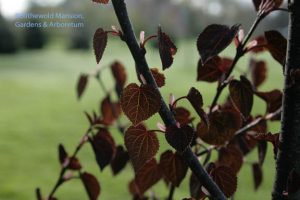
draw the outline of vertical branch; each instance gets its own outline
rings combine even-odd
[[[126,43],[131,52],[132,55],[135,61],[137,73],[143,75],[147,83],[148,84],[154,86],[157,91],[159,92],[157,85],[150,71],[146,60],[144,54],[141,50],[139,45],[137,41],[129,18],[124,0],[112,0],[113,5],[116,15],[121,26],[123,32],[123,36],[122,38]],[[199,162],[199,161],[190,148],[188,148],[182,155],[185,160],[191,169],[204,186],[211,194],[214,200],[226,200],[226,198],[219,188],[203,168]],[[175,125],[176,121],[172,113],[169,109],[167,105],[164,101],[160,94],[162,103],[159,113],[166,126]]]
[[[287,55],[285,70],[285,79],[283,103],[283,110],[281,123],[280,146],[277,156],[277,168],[274,186],[272,195],[274,200],[279,200],[284,199],[283,193],[286,189],[289,174],[293,169],[300,173],[300,84],[299,77],[293,77],[292,73],[296,70],[300,70],[300,7],[300,2],[295,0],[290,2],[289,6],[290,10],[289,31]],[[289,194],[288,199],[292,199]]]

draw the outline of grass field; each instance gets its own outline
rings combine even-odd
[[[64,143],[68,151],[72,152],[88,125],[82,111],[98,110],[99,99],[104,95],[95,81],[90,82],[88,89],[81,102],[76,101],[75,86],[80,72],[89,72],[97,66],[92,52],[66,51],[56,44],[43,51],[25,51],[12,56],[6,55],[0,55],[0,90],[1,94],[0,103],[0,200],[25,200],[34,199],[34,191],[37,186],[41,187],[44,194],[48,194],[56,180],[60,168],[57,157],[57,147],[58,143]],[[192,41],[178,42],[179,51],[175,58],[175,64],[165,72],[167,86],[161,89],[166,100],[170,92],[178,96],[185,95],[191,86],[198,88],[204,96],[204,100],[207,105],[211,102],[216,86],[196,81],[196,64],[199,58],[195,45]],[[130,199],[126,184],[134,175],[129,165],[119,176],[112,178],[112,172],[107,167],[102,174],[97,167],[90,146],[86,145],[79,155],[85,170],[94,173],[101,182],[102,191],[100,199],[108,200],[123,199]],[[239,187],[236,196],[236,200],[253,200],[270,199],[270,195],[274,176],[274,163],[271,147],[264,167],[264,180],[260,190],[254,191],[250,164],[245,164],[239,175]],[[123,42],[109,41],[108,47],[100,66],[106,66],[116,59],[124,63],[128,70],[130,81],[136,81],[133,61]],[[282,69],[267,53],[259,56],[268,59],[269,79],[262,87],[262,91],[273,88],[281,88],[282,82]],[[57,194],[58,199],[82,200],[87,198],[80,180],[75,180],[60,188]],[[148,50],[147,56],[150,66],[160,67],[160,61],[156,50]],[[175,193],[176,200],[189,196],[187,179]],[[167,189],[161,182],[153,190],[158,196],[163,197],[167,195]],[[261,100],[255,99],[255,105],[253,113],[261,113],[265,112],[265,106]],[[112,88],[112,83],[108,69],[103,74],[107,88]],[[248,65],[248,58],[243,58],[238,64],[238,68],[243,71]],[[258,159],[255,151],[246,159],[247,163]],[[279,131],[279,123],[271,123],[270,127],[272,131]],[[149,126],[153,126],[160,119],[156,116],[149,120]],[[234,50],[229,48],[224,54],[228,56],[233,56]],[[167,148],[164,140],[161,136],[161,151]],[[122,138],[112,129],[113,134],[117,139],[122,144]]]

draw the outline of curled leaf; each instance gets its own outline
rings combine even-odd
[[[176,46],[174,44],[170,38],[166,33],[162,32],[161,27],[159,27],[158,30],[158,40],[159,50],[161,61],[162,61],[163,69],[164,70],[172,65],[173,61],[173,56],[176,54],[177,50]]]
[[[196,88],[192,87],[189,91],[187,98],[199,116],[203,122],[207,125],[209,125],[209,122],[207,114],[205,112],[202,107],[203,107],[203,99],[201,94]]]

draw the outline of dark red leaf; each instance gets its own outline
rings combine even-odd
[[[98,131],[98,133],[90,139],[90,142],[91,144],[96,157],[96,160],[101,170],[102,170],[111,162],[115,155],[116,149],[114,140],[111,135],[106,129],[102,128],[101,127]]]
[[[156,68],[152,68],[150,69],[153,76],[159,88],[160,87],[161,87],[165,85],[165,78],[164,74],[160,73],[158,69]]]
[[[243,155],[241,151],[237,146],[233,145],[228,145],[227,147],[223,147],[219,150],[219,154],[217,163],[215,163],[219,166],[226,166],[232,169],[232,171],[236,174],[238,173],[241,168],[243,164]]]
[[[262,166],[264,162],[266,156],[267,150],[267,142],[265,141],[259,141],[258,144],[258,152],[259,164]]]
[[[125,145],[127,149],[134,168],[136,172],[148,161],[152,159],[156,154],[159,148],[159,142],[157,138],[156,133],[151,131],[147,131],[146,127],[142,124],[139,124],[139,125],[135,127],[133,126],[129,127],[125,133]]]
[[[258,87],[266,80],[267,76],[267,70],[266,63],[263,61],[259,61],[251,60],[251,65],[250,63],[251,69],[251,73],[253,84],[256,87]]]
[[[203,65],[201,59],[199,60],[198,65],[198,70],[197,81],[201,81],[212,82],[218,81],[222,75],[223,74],[219,67],[221,64],[221,58],[217,56],[216,56],[209,60]]]
[[[211,171],[210,174],[212,177],[212,178],[223,192],[225,196],[229,198],[230,197],[234,194],[237,188],[237,178],[234,172],[229,167],[225,166],[219,166]]]
[[[281,91],[276,89],[268,92],[255,92],[255,94],[266,102],[267,106],[267,113],[272,113],[279,109],[281,107],[282,103],[282,99],[283,95]]]
[[[119,103],[117,103],[111,102],[110,97],[111,96],[107,96],[101,103],[102,122],[105,125],[112,125],[115,120],[120,116],[121,112],[121,108]]]
[[[241,81],[234,80],[230,82],[229,86],[230,98],[235,108],[241,113],[245,120],[248,118],[251,112],[253,104],[253,92],[251,83],[250,83],[245,77],[241,76]]]
[[[167,127],[165,137],[169,144],[178,151],[180,152],[184,152],[189,146],[191,143],[193,139],[194,133],[194,131],[190,126],[186,125],[179,128],[177,126],[173,125]]]
[[[78,81],[77,86],[77,98],[80,99],[82,95],[85,90],[88,83],[88,75],[84,74],[81,74]]]
[[[300,177],[298,173],[293,169],[290,173],[288,179],[287,186],[287,190],[288,194],[293,194],[299,191],[300,189]]]
[[[267,47],[269,50],[274,59],[284,66],[286,57],[287,43],[287,41],[285,37],[281,35],[282,34],[277,31],[269,31],[265,32],[265,35],[267,43]]]
[[[123,146],[118,146],[116,149],[116,153],[114,158],[111,163],[111,168],[114,175],[116,175],[124,169],[129,159],[128,151],[124,150]]]
[[[174,116],[177,122],[178,122],[182,125],[186,125],[192,122],[193,120],[194,119],[190,117],[190,112],[186,109],[183,107],[177,107],[173,109],[174,113]]]
[[[68,155],[63,145],[61,143],[58,148],[59,152],[59,160],[61,164],[61,165],[65,164],[66,160],[67,162],[68,156]]]
[[[198,65],[198,70],[197,81],[215,82],[216,81],[220,80],[223,74],[227,72],[231,66],[232,62],[232,60],[227,58],[220,58],[219,56],[215,56],[209,60],[204,64],[203,65],[201,59],[199,60]]]
[[[111,65],[111,71],[113,76],[115,80],[117,85],[121,88],[123,88],[125,85],[127,78],[127,77],[126,71],[124,65],[117,61],[115,62]]]
[[[128,184],[128,189],[131,195],[132,194],[133,196],[137,194],[139,195],[140,194],[139,189],[135,181],[135,179],[131,180]]]
[[[133,124],[134,125],[136,125],[145,120],[149,118],[154,114],[159,111],[159,110],[161,106],[161,98],[159,93],[153,86],[149,85],[143,85],[139,87],[137,84],[133,83],[127,86],[123,91],[123,92],[121,96],[121,106],[125,114],[130,120]]]
[[[98,197],[100,193],[100,185],[96,178],[91,174],[85,172],[81,174],[80,177],[83,183],[88,195],[90,200],[97,200]]]
[[[203,122],[207,125],[209,124],[208,116],[207,115],[203,109],[203,99],[201,94],[196,88],[192,87],[189,91],[187,98],[199,116]]]
[[[96,57],[97,64],[99,64],[100,61],[102,57],[107,44],[107,32],[102,29],[103,28],[98,28],[95,33],[94,35],[93,42],[94,53]],[[103,3],[106,1],[104,0],[96,0],[95,2]]]
[[[184,160],[183,159],[178,153],[174,153],[170,150],[168,150],[161,154],[160,161],[160,166],[164,176],[172,183],[172,185],[179,187],[180,184],[185,177],[188,169],[188,167]]]
[[[70,157],[69,160],[68,169],[75,170],[80,170],[82,167],[79,160],[75,157]]]
[[[96,3],[108,4],[109,0],[91,0]]]
[[[135,179],[136,185],[138,186],[140,194],[144,194],[145,190],[146,191],[159,181],[162,177],[162,173],[155,159],[153,159],[149,161],[141,168],[139,170],[136,174]]]
[[[261,184],[263,179],[263,174],[261,166],[259,163],[253,163],[252,165],[252,169],[254,181],[254,187],[256,191]]]
[[[277,133],[278,134],[266,133],[259,133],[254,136],[255,139],[259,141],[264,141],[271,142],[273,144],[274,150],[275,155],[277,155],[277,153],[279,146],[279,134]]]
[[[162,32],[161,27],[159,27],[158,30],[158,40],[159,50],[161,61],[162,61],[163,69],[164,70],[172,65],[173,61],[173,56],[176,54],[177,50],[176,46],[174,44],[170,38],[166,33]]]
[[[212,24],[207,27],[199,36],[197,42],[197,47],[201,57],[202,63],[204,64],[210,59],[217,55],[222,51],[231,43],[238,32],[240,25],[235,25],[230,28],[230,27],[224,25]]]
[[[209,144],[216,145],[221,145],[228,141],[232,139],[235,133],[242,125],[241,117],[238,113],[231,109],[227,109],[222,111],[218,110],[214,112],[212,112],[209,116],[210,125],[208,128],[205,123],[202,122],[198,124],[197,129],[197,133],[200,138],[205,142]]]

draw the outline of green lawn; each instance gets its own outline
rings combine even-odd
[[[55,45],[43,51],[25,51],[12,56],[0,55],[0,89],[1,93],[0,104],[0,155],[1,159],[0,166],[0,200],[19,200],[34,199],[34,191],[37,186],[41,187],[44,194],[48,194],[56,180],[60,168],[57,157],[57,147],[58,143],[64,143],[68,151],[72,152],[88,125],[82,111],[98,109],[99,100],[104,95],[95,81],[90,82],[88,89],[80,103],[76,99],[75,86],[80,73],[92,70],[97,66],[92,52],[83,52],[77,51],[69,52]],[[178,44],[179,51],[175,57],[175,63],[172,68],[165,71],[167,86],[161,89],[166,101],[170,92],[178,96],[185,95],[191,86],[198,88],[203,95],[206,104],[210,104],[216,86],[196,81],[196,64],[199,57],[195,45],[192,41],[183,41]],[[108,200],[123,199],[130,199],[126,184],[134,175],[129,165],[118,177],[113,177],[108,166],[102,174],[97,167],[90,146],[88,145],[80,152],[79,156],[86,171],[94,173],[101,182],[102,191],[100,199]],[[254,191],[250,164],[245,164],[239,176],[239,188],[236,196],[237,200],[269,199],[274,175],[274,163],[271,147],[264,168],[264,180],[260,189],[256,192]],[[124,63],[129,71],[130,81],[136,81],[133,61],[128,51],[123,43],[115,41],[109,41],[108,47],[101,62],[101,66],[107,66],[117,58]],[[80,181],[74,180],[61,188],[57,193],[58,199],[82,200],[87,198]],[[282,82],[282,69],[267,53],[261,56],[268,60],[269,75],[270,79],[263,85],[262,89],[281,88]],[[160,67],[160,62],[157,51],[149,49],[147,56],[150,66]],[[176,200],[189,196],[187,180],[175,193]],[[167,196],[167,188],[161,183],[153,189],[158,196]],[[256,99],[253,113],[264,113],[265,107],[262,101]],[[109,72],[107,69],[103,75],[108,89],[113,87]],[[243,58],[238,64],[238,68],[242,70],[248,66],[248,58]],[[149,126],[153,127],[160,119],[156,116],[149,120]],[[257,159],[256,152],[246,158],[247,163]],[[280,126],[277,122],[270,125],[272,131],[278,131]],[[161,152],[168,147],[161,135]],[[122,139],[117,132],[112,129],[113,134],[117,139],[122,144]],[[223,54],[233,57],[234,51],[230,49]]]

